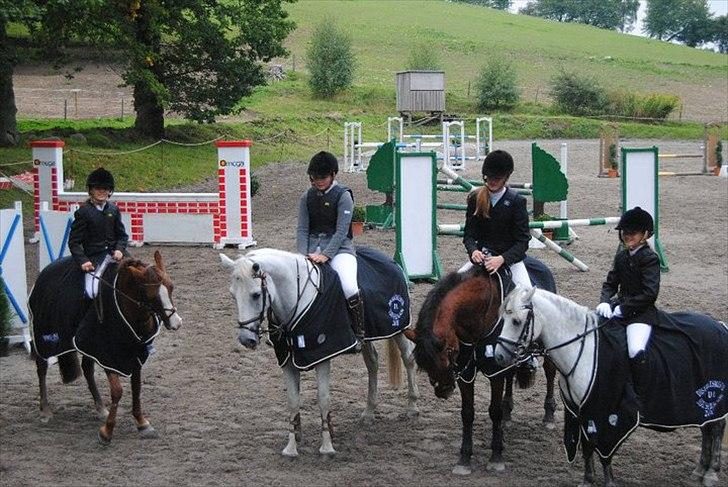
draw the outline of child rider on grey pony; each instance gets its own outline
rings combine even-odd
[[[361,349],[364,337],[364,315],[363,300],[357,283],[357,262],[352,241],[351,224],[354,203],[351,190],[337,182],[335,178],[338,171],[338,161],[333,154],[322,151],[312,157],[307,170],[311,186],[300,198],[298,217],[297,238],[297,250],[315,263],[322,264],[329,263],[338,276],[352,317],[353,331],[357,338],[357,350]]]

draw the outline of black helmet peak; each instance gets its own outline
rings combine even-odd
[[[313,156],[310,161],[307,172],[311,176],[321,176],[334,175],[338,173],[338,162],[336,157],[332,154],[322,150]]]
[[[514,164],[512,156],[508,152],[501,150],[497,150],[490,152],[485,158],[482,167],[482,172],[483,176],[495,178],[502,178],[510,176],[514,169]]]
[[[114,191],[114,178],[112,174],[103,167],[99,167],[93,171],[88,175],[87,182],[87,187],[89,190],[94,187],[104,188],[110,191]]]

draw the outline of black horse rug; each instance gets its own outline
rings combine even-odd
[[[276,354],[279,366],[284,366],[290,359],[297,369],[309,370],[319,363],[353,349],[357,343],[353,333],[351,319],[338,276],[329,265],[318,266],[321,278],[318,294],[304,315],[290,324],[275,323],[274,317],[270,335]],[[400,266],[384,253],[365,247],[357,247],[357,278],[365,309],[365,336],[367,341],[389,338],[403,331],[410,324],[410,299],[406,280]]]
[[[614,454],[619,446],[638,425],[662,431],[687,426],[699,426],[728,417],[728,326],[705,315],[691,312],[668,313],[658,310],[659,325],[653,327],[647,350],[647,380],[640,386],[641,398],[636,395],[627,352],[625,327],[618,323],[608,323],[597,331],[598,342],[596,364],[588,394],[582,405],[576,405],[567,396],[569,392],[561,391],[565,406],[564,444],[570,462],[575,459],[582,436],[589,439],[601,456],[606,458]]]
[[[66,257],[53,262],[43,269],[35,283],[28,302],[32,318],[33,345],[38,356],[46,359],[76,350],[94,359],[103,368],[127,377],[148,359],[148,347],[161,329],[156,319],[152,332],[145,336],[139,336],[121,314],[114,289],[119,265],[109,265],[102,277],[96,302],[90,305],[84,297],[84,274],[72,257]]]
[[[504,323],[500,318],[495,327],[484,337],[474,344],[460,342],[459,352],[456,361],[456,372],[458,379],[468,383],[474,381],[477,371],[481,371],[486,377],[490,378],[525,361],[530,359],[530,356],[505,368],[497,364],[494,357],[494,351]],[[542,261],[527,255],[524,261],[532,286],[556,293],[556,284],[553,275],[548,267]],[[502,280],[500,273],[497,273],[501,296],[500,303],[513,287],[511,280]]]

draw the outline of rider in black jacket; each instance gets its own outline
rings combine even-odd
[[[85,288],[88,298],[94,298],[98,292],[98,279],[103,273],[107,265],[111,262],[119,262],[125,254],[128,241],[128,236],[126,232],[118,209],[109,199],[114,189],[114,179],[112,174],[103,168],[97,168],[87,177],[87,187],[90,198],[75,212],[68,243],[69,250],[77,263],[86,274],[85,279]]]

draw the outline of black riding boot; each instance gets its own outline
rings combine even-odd
[[[364,301],[360,291],[346,299],[352,321],[352,329],[356,337],[357,343],[355,348],[357,352],[360,352],[364,341],[365,332],[364,317]]]
[[[639,399],[641,404],[645,397],[645,393],[647,389],[647,385],[649,381],[649,373],[647,365],[647,358],[646,353],[643,349],[635,355],[635,357],[629,359],[630,367],[635,391]]]

